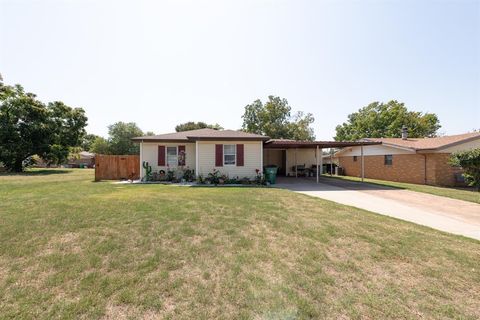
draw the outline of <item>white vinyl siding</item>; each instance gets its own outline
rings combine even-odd
[[[158,146],[160,145],[165,146],[166,150],[164,150],[167,158],[168,147],[172,147],[176,148],[180,145],[185,145],[185,153],[186,167],[191,169],[195,169],[195,158],[196,154],[195,149],[195,143],[184,143],[180,142],[174,143],[160,143],[144,142],[142,150],[142,161],[147,161],[152,168],[153,171],[167,170],[167,166],[158,166]],[[174,168],[178,166],[178,162],[175,162]],[[165,159],[167,164],[167,159]]]
[[[314,165],[316,165],[316,148],[309,149],[301,148],[296,149],[296,161],[297,165],[305,165],[306,168],[310,168]],[[292,175],[296,174],[294,168],[295,163],[295,148],[291,149],[286,149],[286,173]]]
[[[215,144],[231,145],[233,141],[198,141],[198,173],[204,176],[216,169],[223,173],[233,178],[238,176],[240,178],[246,177],[253,178],[257,175],[255,169],[262,170],[262,141],[235,141],[235,144],[244,144],[244,166],[228,165],[224,165],[221,167],[215,167]]]

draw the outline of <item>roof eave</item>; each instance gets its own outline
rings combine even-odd
[[[409,151],[413,151],[414,152],[418,150],[415,148],[408,147],[396,145],[396,144],[381,142],[382,145],[386,146],[403,150]]]
[[[132,138],[131,140],[134,142],[140,143],[143,142],[159,142],[168,143],[179,142],[184,143],[193,142],[185,139],[159,139],[151,138],[153,139],[141,138]]]
[[[189,137],[189,140],[196,141],[265,141],[270,139],[267,137]]]
[[[365,142],[361,141],[349,142],[324,141],[300,141],[287,143],[283,142],[276,141],[272,141],[264,144],[264,148],[269,149],[281,149],[304,148],[316,148],[317,146],[323,148],[341,148],[357,146],[362,146],[375,145],[382,144],[379,142]]]
[[[422,151],[429,150],[433,151],[437,151],[445,149],[453,146],[465,143],[479,139],[480,139],[480,135],[478,135],[476,136],[470,137],[465,139],[447,144],[436,148],[430,149],[422,149]]]

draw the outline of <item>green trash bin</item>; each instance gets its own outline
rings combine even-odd
[[[275,184],[276,182],[276,176],[278,168],[277,166],[268,166],[266,167],[265,168],[265,175],[266,181],[270,183],[271,184]]]

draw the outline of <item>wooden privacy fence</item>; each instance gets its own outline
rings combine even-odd
[[[98,153],[95,157],[95,181],[104,180],[111,180],[134,179],[139,179],[140,173],[140,157],[137,155],[98,155]]]

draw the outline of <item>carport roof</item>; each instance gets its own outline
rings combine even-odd
[[[339,148],[355,146],[370,145],[376,145],[381,144],[381,142],[371,141],[304,141],[281,139],[272,139],[265,142],[264,148],[286,149],[293,148],[316,148],[317,146],[320,148]]]

